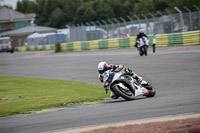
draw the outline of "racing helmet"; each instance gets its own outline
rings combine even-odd
[[[108,66],[109,67],[107,63],[104,61],[100,62],[99,61],[98,67],[98,71],[101,75],[102,74],[107,70],[108,70]]]
[[[142,29],[140,29],[140,33],[144,33],[144,30]]]

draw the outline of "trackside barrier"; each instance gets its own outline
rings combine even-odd
[[[183,45],[189,45],[200,44],[200,32],[198,31],[194,31],[196,32],[186,32],[182,34],[183,41]]]
[[[161,35],[156,35],[156,46],[159,46],[157,47],[162,46],[168,46],[168,41],[169,43],[168,39],[168,35],[166,34],[159,34]]]
[[[55,45],[42,45],[38,46],[24,46],[15,48],[15,50],[20,52],[27,51],[44,51],[51,50],[55,50]]]
[[[136,41],[136,37],[134,36],[135,37],[121,38],[116,38],[104,40],[85,41],[77,42],[66,43],[51,45],[30,46],[25,46],[16,48],[16,51],[32,51],[51,50],[55,50],[55,52],[77,51],[82,51],[89,50],[94,51],[92,50],[106,49],[110,49],[129,48],[134,48],[135,43]],[[191,32],[176,33],[170,34],[157,34],[156,37],[156,47],[176,46],[200,44],[200,31],[193,31]],[[152,46],[153,44],[153,35],[149,35],[149,45]]]
[[[178,46],[183,44],[183,42],[182,33],[176,33],[174,34],[169,34],[168,37],[169,42],[168,46]]]

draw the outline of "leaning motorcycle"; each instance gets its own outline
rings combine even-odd
[[[113,72],[109,70],[110,71],[106,71],[103,73],[104,81],[104,87],[106,91],[106,94],[108,90],[114,91],[113,92],[118,96],[116,97],[121,97],[127,100],[133,100],[137,97],[142,96],[151,97],[155,96],[156,92],[152,86],[147,82],[143,80],[141,83],[138,83],[134,78],[123,71],[123,70],[119,72]]]
[[[138,40],[139,46],[138,51],[139,49],[139,55],[142,56],[144,55],[147,56],[148,46],[149,45],[148,42],[149,42],[147,38],[145,37],[143,37]]]

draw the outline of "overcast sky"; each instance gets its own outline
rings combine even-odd
[[[6,5],[14,7],[12,8],[15,9],[16,8],[16,4],[18,0],[0,0],[1,5]]]

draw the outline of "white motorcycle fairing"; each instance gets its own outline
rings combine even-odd
[[[135,84],[135,87],[139,89],[137,89],[135,90],[135,94],[136,98],[138,96],[146,96],[148,94],[148,90],[145,88],[141,86]],[[146,82],[146,81],[145,80],[145,82]]]
[[[140,44],[139,48],[140,47],[144,45],[149,45],[149,41],[146,37],[142,37],[145,39],[145,43],[144,43],[142,38],[139,39],[139,46]]]
[[[118,96],[120,96],[128,100],[132,100],[136,97],[141,96],[147,96],[149,92],[144,86],[143,88],[141,84],[146,84],[147,83],[146,81],[142,81],[140,85],[136,84],[135,79],[132,77],[124,73],[122,71],[118,72],[112,72],[109,70],[103,73],[104,83],[105,90],[109,90],[114,91],[114,93],[118,92]],[[126,96],[127,94],[128,98]],[[127,77],[128,76],[128,80]]]

